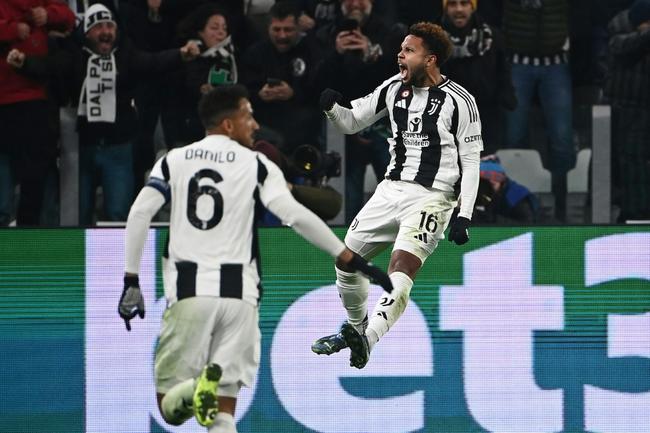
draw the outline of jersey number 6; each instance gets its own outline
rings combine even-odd
[[[187,216],[190,223],[195,227],[201,230],[208,230],[216,226],[222,218],[223,214],[223,198],[218,189],[210,185],[199,185],[200,180],[206,178],[211,179],[214,183],[218,183],[223,180],[222,176],[217,172],[209,169],[204,169],[197,172],[189,181],[188,193]],[[207,220],[201,219],[197,214],[197,202],[202,195],[207,195],[212,198],[213,206],[213,212],[211,218]]]

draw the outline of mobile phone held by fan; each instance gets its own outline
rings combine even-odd
[[[346,18],[341,21],[338,26],[338,32],[350,32],[350,33],[359,28],[359,23],[356,19]]]

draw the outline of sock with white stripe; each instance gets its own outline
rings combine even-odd
[[[377,342],[394,324],[403,313],[408,303],[410,292],[413,282],[409,276],[401,272],[394,272],[389,275],[394,291],[390,294],[384,291],[377,303],[370,318],[366,334],[370,348],[371,350]]]
[[[339,295],[348,316],[348,322],[355,327],[359,333],[363,333],[367,324],[367,300],[369,288],[369,280],[366,278],[356,273],[351,273],[345,272],[335,267],[337,277],[336,281],[336,285]]]

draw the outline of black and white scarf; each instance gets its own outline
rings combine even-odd
[[[86,75],[81,90],[78,107],[78,115],[82,117],[86,117],[88,122],[105,122],[114,123],[116,118],[116,78],[117,74],[115,56],[114,57],[115,48],[109,55],[101,56],[85,48],[90,54],[87,63]]]
[[[493,33],[491,29],[486,23],[482,23],[472,17],[466,29],[457,29],[448,21],[443,23],[448,33],[453,44],[453,50],[450,58],[464,58],[484,55],[492,47],[493,39]]]
[[[214,85],[221,84],[229,84],[236,83],[238,79],[237,68],[235,57],[235,49],[230,34],[221,42],[216,45],[201,52],[200,57],[208,59],[212,59],[214,63],[210,70],[209,74],[207,78],[207,83]],[[201,49],[204,43],[199,40],[195,40]]]

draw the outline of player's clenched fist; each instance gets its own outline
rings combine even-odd
[[[449,231],[448,235],[448,239],[450,242],[454,242],[458,245],[462,245],[469,241],[469,236],[468,229],[470,224],[470,220],[464,217],[458,217],[452,221]]]
[[[145,307],[144,302],[139,285],[139,280],[137,275],[133,276],[124,276],[124,286],[122,294],[119,301],[118,310],[120,317],[124,320],[126,328],[129,332],[131,329],[130,320],[137,315],[141,318],[145,318]]]
[[[335,103],[339,102],[342,98],[342,94],[330,88],[326,88],[326,89],[322,91],[319,101],[319,106],[322,111],[330,111],[333,107]]]

